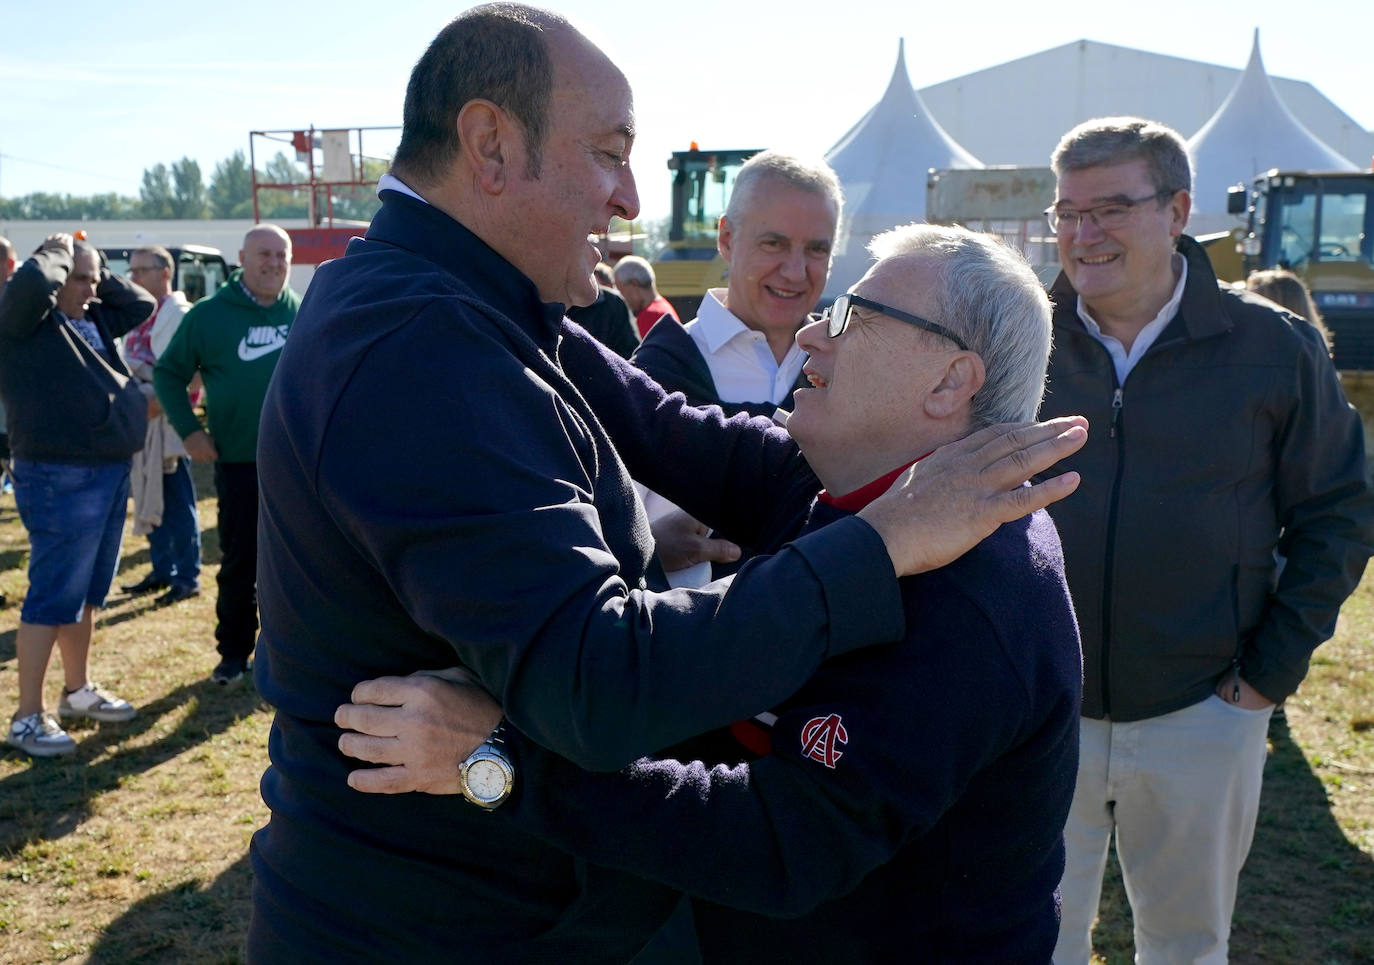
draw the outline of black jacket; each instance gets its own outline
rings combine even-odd
[[[146,428],[146,403],[136,387],[126,388],[131,375],[115,349],[114,340],[144,321],[156,307],[156,301],[142,289],[102,268],[95,301],[90,302],[85,315],[98,329],[105,348],[99,352],[55,312],[57,296],[73,266],[72,257],[61,249],[41,249],[19,267],[0,290],[0,394],[7,416],[11,450],[15,459],[88,465],[125,460],[142,447]]]
[[[765,400],[754,402],[721,402],[707,362],[683,325],[654,324],[630,360],[670,392],[680,391],[692,405],[718,405],[729,415],[745,412],[751,415],[771,418],[780,409],[791,411],[791,395],[777,405]],[[804,375],[799,375],[794,389],[809,385]]]
[[[1063,274],[1054,285],[1054,342],[1042,418],[1083,413],[1092,423],[1087,445],[1055,470],[1076,469],[1083,477],[1077,492],[1049,508],[1063,539],[1067,573],[1081,630],[1085,673],[1084,715],[1126,721],[1156,716],[1202,701],[1232,667],[1267,698],[1279,702],[1303,680],[1311,651],[1332,634],[1340,605],[1359,581],[1374,540],[1374,503],[1367,480],[1361,419],[1346,401],[1330,359],[1293,318],[1253,295],[1219,287],[1205,252],[1186,236],[1178,244],[1187,261],[1188,281],[1177,314],[1119,387],[1110,357],[1077,318],[1077,296]],[[1277,572],[1275,549],[1288,558],[1281,576]]]
[[[567,316],[587,330],[595,338],[623,358],[629,358],[641,343],[631,310],[617,291],[598,285],[598,297],[592,305],[568,308]]]

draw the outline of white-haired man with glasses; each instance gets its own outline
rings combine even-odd
[[[137,582],[122,587],[127,594],[138,595],[165,590],[158,602],[164,606],[198,596],[201,564],[201,542],[195,490],[189,459],[181,440],[164,415],[151,381],[158,357],[166,350],[191,305],[183,292],[172,289],[174,263],[172,254],[162,246],[148,245],[130,253],[129,276],[157,300],[157,310],[124,338],[123,354],[132,374],[149,400],[149,425],[143,449],[134,456],[130,482],[134,498],[134,534],[148,536],[151,571]],[[200,379],[196,379],[192,396],[198,396]]]
[[[733,730],[737,741],[714,762],[645,757],[618,774],[589,774],[510,729],[508,742],[521,777],[500,816],[575,855],[672,885],[696,897],[694,911],[704,962],[819,961],[1047,962],[1058,931],[1056,888],[1063,862],[1061,828],[1072,795],[1081,670],[1076,630],[1054,526],[1043,512],[1001,527],[945,568],[899,581],[907,627],[894,643],[826,662],[797,695]],[[990,237],[951,227],[911,225],[875,238],[876,264],[822,319],[797,333],[810,386],[797,391],[789,428],[826,490],[803,513],[807,533],[853,515],[929,452],[1000,421],[1035,418],[1050,345],[1050,305],[1025,259]],[[340,749],[366,760],[406,765],[351,775],[359,790],[420,789],[393,781],[429,777],[428,792],[461,792],[442,721],[499,709],[478,690],[418,680],[386,682],[390,707],[345,705],[337,720],[376,736],[344,735]],[[425,738],[406,721],[426,719]]]
[[[1136,117],[1089,120],[1065,135],[1053,154],[1058,197],[1047,213],[1065,270],[1053,287],[1055,339],[1044,414],[1086,413],[1096,430],[1069,464],[1082,472],[1083,487],[1051,513],[1059,528],[1082,637],[1085,672],[1080,771],[1067,827],[1062,929],[1054,960],[1061,965],[1087,965],[1108,845],[1113,835],[1133,913],[1137,962],[1225,963],[1238,876],[1255,829],[1269,715],[1302,681],[1311,651],[1333,632],[1339,606],[1360,580],[1374,534],[1360,419],[1347,403],[1323,345],[1291,316],[1246,293],[1219,288],[1205,252],[1184,232],[1190,209],[1191,173],[1184,143],[1175,131]],[[1280,575],[1275,549],[1289,557]]]

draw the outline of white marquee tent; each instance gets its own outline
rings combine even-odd
[[[892,77],[882,98],[824,155],[841,180],[845,194],[844,212],[834,260],[825,295],[829,299],[846,291],[864,274],[871,260],[865,247],[873,235],[896,225],[924,219],[927,169],[931,168],[979,168],[983,165],[944,131],[927,110],[910,82],[904,59],[904,44],[901,40]]]
[[[1257,29],[1247,67],[1223,104],[1187,142],[1195,173],[1193,207],[1198,216],[1225,215],[1227,188],[1239,182],[1248,182],[1256,175],[1273,168],[1333,171],[1356,171],[1356,165],[1311,133],[1283,102],[1263,66]]]

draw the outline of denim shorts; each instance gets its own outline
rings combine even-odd
[[[34,625],[55,626],[80,622],[85,605],[102,606],[115,575],[127,509],[130,463],[82,465],[16,460],[13,465],[16,505],[30,539],[29,588],[22,607],[21,621]]]

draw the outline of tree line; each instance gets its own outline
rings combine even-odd
[[[14,220],[244,219],[253,217],[252,174],[242,149],[216,164],[207,184],[197,161],[186,156],[168,165],[161,162],[143,171],[138,198],[112,192],[82,195],[37,192],[13,198],[0,198],[0,218]],[[308,217],[308,191],[297,189],[268,189],[259,191],[259,213],[264,220]],[[369,221],[379,206],[373,188],[331,189],[333,217]],[[259,184],[287,184],[307,181],[306,170],[280,151],[258,173]],[[374,179],[385,170],[384,162],[365,159],[365,173]],[[316,201],[323,216],[327,200],[323,191]]]

